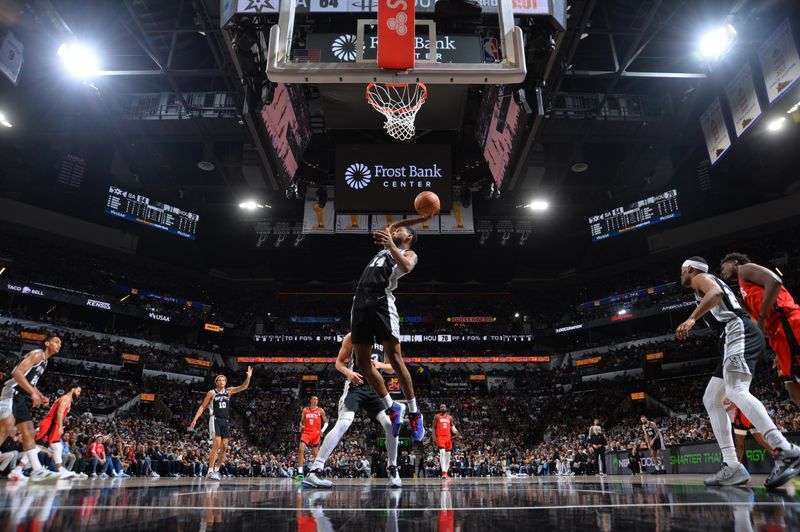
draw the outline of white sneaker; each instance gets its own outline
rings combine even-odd
[[[59,473],[60,477],[59,478],[63,480],[63,479],[67,479],[75,477],[77,475],[73,472],[65,469],[61,469]]]
[[[43,467],[37,471],[32,472],[30,478],[32,482],[52,481],[60,479],[60,474]]]
[[[151,477],[152,478],[160,478],[160,476],[157,472],[153,471],[152,470]]]
[[[15,468],[8,474],[8,479],[14,481],[28,481],[29,477],[25,476],[21,468]]]
[[[100,476],[101,479],[107,479],[108,477],[109,476],[105,473],[102,473]]]
[[[218,472],[213,472],[208,475],[208,480],[219,481],[221,480],[220,476]]]
[[[320,478],[316,473],[312,471],[302,480],[302,486],[310,488],[331,488],[334,484],[329,480]]]
[[[97,478],[97,476],[96,472],[94,472],[91,474],[91,478],[93,479]]]
[[[387,473],[389,481],[390,486],[394,488],[398,488],[402,487],[402,481],[397,470],[397,466],[389,466],[387,469]]]
[[[77,474],[76,475],[76,479],[79,480],[85,480],[89,478],[89,477],[87,474],[83,473],[79,473]]]

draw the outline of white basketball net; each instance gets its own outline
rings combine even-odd
[[[400,140],[409,140],[415,135],[415,117],[427,98],[427,89],[423,83],[409,84],[385,84],[371,83],[367,86],[366,98],[373,108],[385,116],[384,128],[391,137]]]

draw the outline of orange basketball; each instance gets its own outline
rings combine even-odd
[[[414,208],[421,216],[432,216],[438,214],[440,210],[440,199],[436,194],[430,191],[424,191],[417,195],[414,202]]]

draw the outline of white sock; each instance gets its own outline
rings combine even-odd
[[[445,450],[443,449],[439,449],[440,469],[441,467],[442,472],[446,472],[445,455]]]
[[[391,422],[385,412],[380,412],[376,417],[383,427],[385,432],[388,459],[387,466],[396,466],[397,464],[398,439],[392,435],[392,427]]]
[[[24,452],[31,465],[34,472],[43,468],[39,461],[38,456],[38,449],[35,448]]]
[[[385,397],[381,398],[381,400],[384,405],[386,409],[390,408],[393,404],[394,403],[390,395],[388,393]]]
[[[731,426],[723,401],[726,395],[726,388],[725,381],[717,377],[712,377],[708,384],[703,397],[703,402],[707,410],[713,431],[723,456],[723,461],[729,466],[735,467],[739,464],[736,453]]]
[[[788,449],[791,445],[777,428],[767,412],[763,404],[749,392],[750,383],[753,378],[749,375],[729,371],[726,375],[726,392],[729,398],[751,422],[773,449]]]
[[[59,471],[61,469],[62,463],[63,446],[60,440],[59,442],[51,443],[50,446],[53,452],[53,458],[58,467]]]
[[[328,431],[322,443],[311,467],[311,471],[315,471],[318,469],[324,469],[325,463],[351,425],[355,415],[352,411],[340,415],[336,423],[332,429]]]
[[[451,452],[449,451],[445,451],[445,472],[449,471],[451,456]]]
[[[417,405],[416,398],[415,398],[408,400],[407,405],[408,403],[409,413],[417,413],[418,409]]]

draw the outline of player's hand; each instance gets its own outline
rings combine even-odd
[[[192,421],[189,426],[190,431],[191,430],[195,428],[196,422],[197,421]]]
[[[351,371],[348,377],[351,383],[355,385],[361,385],[364,383],[364,379],[362,375],[357,372],[353,372]]]
[[[686,321],[679,325],[676,331],[676,335],[679,340],[683,340],[687,339],[690,331],[694,327],[696,320],[692,318],[688,318]]]
[[[247,378],[249,378],[253,375],[252,374],[253,371],[251,366],[248,366],[246,373]]]
[[[34,390],[34,392],[31,396],[32,401],[32,405],[34,408],[39,407],[47,407],[49,400],[41,394],[38,390]]]
[[[373,231],[373,238],[375,243],[382,246],[387,249],[388,249],[394,246],[394,243],[391,237],[391,235],[388,229],[383,230]]]

